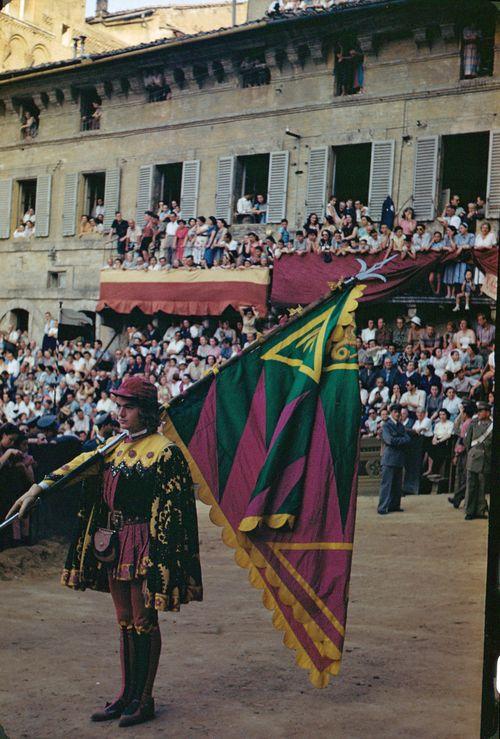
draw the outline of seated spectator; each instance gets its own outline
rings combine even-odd
[[[459,330],[454,334],[453,339],[453,345],[458,348],[463,350],[467,348],[470,344],[476,344],[476,339],[475,332],[468,325],[467,319],[461,319],[459,326]]]
[[[24,236],[25,239],[30,239],[34,237],[35,233],[35,228],[34,224],[30,221],[27,221],[25,225]]]
[[[384,385],[384,381],[382,377],[377,377],[375,381],[375,387],[371,391],[368,398],[368,405],[375,408],[376,410],[380,410],[382,406],[388,405],[389,401],[389,389]]]
[[[449,386],[446,391],[446,396],[443,401],[442,408],[448,412],[450,420],[453,422],[458,415],[460,411],[461,403],[460,399],[456,393],[455,388]]]
[[[427,232],[423,224],[418,224],[414,233],[411,238],[411,242],[413,250],[416,254],[420,253],[424,253],[430,250],[431,242],[431,234]]]
[[[470,310],[470,302],[476,289],[476,285],[473,278],[473,271],[470,269],[466,269],[463,282],[460,286],[460,290],[455,297],[455,306],[452,311],[456,312],[460,310],[460,300],[464,298],[465,304],[465,310]]]
[[[418,389],[416,378],[412,375],[408,379],[405,385],[407,390],[403,394],[400,403],[402,407],[407,409],[411,417],[414,418],[417,408],[425,406],[426,396],[425,391]],[[409,365],[410,368],[411,363]]]

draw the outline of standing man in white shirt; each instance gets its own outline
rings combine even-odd
[[[251,194],[245,194],[238,199],[236,208],[237,214],[237,222],[240,223],[244,222],[245,218],[253,222],[253,218],[252,211],[253,207]]]

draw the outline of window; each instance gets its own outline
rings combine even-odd
[[[143,80],[145,88],[148,94],[148,102],[153,103],[171,99],[172,93],[170,86],[165,81],[163,72],[160,70],[151,69],[145,71],[143,75]]]
[[[106,174],[105,172],[95,172],[93,173],[87,173],[83,175],[84,186],[83,191],[82,215],[86,215],[92,218],[96,205],[103,205],[104,201]],[[98,200],[103,202],[98,203]]]
[[[81,90],[80,93],[81,131],[88,131],[100,129],[101,117],[102,110],[101,108],[102,100],[93,87]]]
[[[335,80],[335,92],[336,96],[352,95],[363,91],[364,81],[364,56],[355,37],[351,37],[347,36],[338,41],[335,47],[335,64],[334,68]]]
[[[476,16],[469,22],[465,22],[461,30],[461,79],[471,79],[493,75],[494,56],[495,18],[486,11],[481,18]]]
[[[47,289],[64,289],[66,286],[66,271],[49,271],[47,274]]]
[[[170,207],[172,202],[180,204],[182,182],[183,166],[183,162],[164,164],[155,166],[153,176],[153,204],[162,202]]]
[[[349,198],[360,201],[365,204],[368,202],[371,164],[371,143],[358,144],[334,147],[333,186],[332,191],[339,201],[344,201]]]
[[[255,56],[246,56],[239,64],[239,70],[242,88],[252,87],[270,84],[271,76],[269,68],[266,63],[264,55],[257,55]]]
[[[24,331],[28,331],[29,325],[29,312],[24,309],[13,309],[11,312],[11,318],[10,323],[14,325],[17,330]]]
[[[17,182],[19,189],[18,193],[19,197],[18,200],[17,219],[18,223],[23,217],[31,208],[35,214],[36,203],[37,181],[36,179],[23,180]]]
[[[21,122],[20,129],[21,139],[28,142],[33,140],[38,133],[39,125],[40,110],[34,102],[32,98],[18,98],[13,101],[16,107],[19,111]]]
[[[266,195],[268,186],[269,168],[269,154],[257,154],[237,158],[236,179],[236,196],[240,197],[245,194],[250,194],[254,200],[258,194]]]
[[[467,208],[467,202],[475,201],[478,195],[485,197],[487,182],[489,146],[489,131],[469,134],[442,136],[442,160],[441,201],[440,206],[444,207],[450,200],[451,196],[455,194],[459,195],[462,207]]]

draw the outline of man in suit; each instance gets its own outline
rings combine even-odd
[[[384,381],[384,385],[389,388],[389,391],[392,392],[393,385],[398,383],[399,375],[400,374],[398,368],[394,366],[392,360],[390,356],[386,356],[384,359],[383,366],[378,370],[377,377],[381,377]]]
[[[399,507],[401,502],[403,469],[405,462],[405,449],[411,442],[410,435],[401,422],[401,405],[393,404],[390,408],[390,417],[382,428],[382,434],[383,449],[381,463],[382,467],[380,491],[377,512],[382,515],[403,510]]]
[[[485,497],[487,482],[491,467],[492,443],[493,422],[490,415],[491,407],[488,403],[480,401],[477,405],[477,417],[473,419],[467,430],[465,438],[465,447],[467,451],[466,472],[465,520],[471,520],[475,518],[486,518],[488,509]]]

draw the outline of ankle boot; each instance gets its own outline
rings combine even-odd
[[[136,656],[135,667],[135,691],[132,699],[123,712],[119,724],[120,728],[140,724],[155,718],[154,701],[152,697],[152,691],[158,666],[161,649],[161,634],[157,625],[148,633],[135,633],[135,652]]]
[[[134,636],[132,628],[120,627],[120,652],[122,683],[120,695],[112,702],[107,702],[105,708],[92,714],[91,720],[95,722],[102,722],[119,718],[130,701],[134,693]]]

